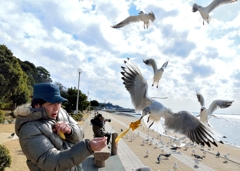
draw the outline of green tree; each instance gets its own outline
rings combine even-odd
[[[91,103],[91,106],[99,106],[99,104],[97,100],[93,100],[89,103]]]
[[[4,110],[0,110],[0,124],[4,124],[6,118],[5,115],[5,111]]]
[[[13,53],[4,45],[0,45],[0,95],[1,101],[10,102],[12,102],[12,104],[16,104],[17,101],[19,101],[18,97],[20,97],[23,102],[29,101],[28,100],[28,98],[30,94],[27,83],[28,76],[26,74],[21,68],[20,64],[18,62],[17,58],[13,56]]]
[[[12,159],[11,161],[11,158],[10,153],[8,149],[3,145],[0,144],[0,171],[4,171],[6,167],[10,167]]]
[[[75,110],[76,108],[77,95],[78,91],[76,88],[76,87],[72,88],[68,88],[67,92],[67,96],[68,102],[64,102],[63,104],[66,108],[65,109],[69,112],[71,112]],[[86,110],[89,105],[89,102],[87,100],[87,96],[80,91],[82,90],[79,90],[79,100],[78,107],[79,111],[81,111]]]
[[[68,94],[67,92],[67,88],[64,86],[59,82],[57,82],[53,83],[59,86],[60,93],[62,97],[67,98]]]
[[[35,84],[36,83],[41,83],[52,82],[52,79],[50,78],[50,74],[44,67],[40,66],[39,65],[36,69],[36,75],[34,75]]]
[[[32,63],[28,61],[24,61],[23,63],[20,59],[18,59],[19,63],[20,64],[22,69],[28,76],[28,81],[30,86],[32,86],[37,83],[52,82],[52,79],[50,77],[50,73],[45,68],[41,66],[37,67]]]
[[[28,76],[28,84],[29,86],[33,86],[36,82],[34,78],[38,77],[37,76],[37,71],[36,66],[32,63],[28,61],[26,61],[22,62],[19,58],[18,61],[22,69]]]

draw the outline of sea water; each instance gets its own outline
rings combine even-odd
[[[234,146],[236,146],[240,148],[240,115],[220,114],[213,114],[219,118],[211,117],[209,118],[209,122],[212,128],[222,135],[227,137],[220,139],[225,143],[223,144],[228,144]],[[125,113],[120,113],[122,114],[131,115],[135,117],[140,118],[141,115],[138,113],[133,113],[123,112]],[[194,112],[193,113],[194,115],[198,115]]]
[[[217,131],[221,134],[227,137],[222,139],[223,142],[231,145],[240,147],[240,115],[226,115],[220,114],[215,116],[222,118],[220,119],[213,117],[212,116],[209,120],[209,122],[213,129]]]

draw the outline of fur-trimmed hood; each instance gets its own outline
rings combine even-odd
[[[19,106],[14,110],[14,114],[16,117],[20,115],[21,116],[26,116],[30,114],[31,112],[31,108],[32,108],[29,103],[27,104],[26,104]]]
[[[45,108],[33,108],[29,105],[31,104],[23,104],[25,105],[18,106],[14,111],[14,115],[16,116],[15,129],[16,134],[18,135],[19,130],[24,123],[34,121],[41,119],[49,119],[54,120],[49,117],[48,116],[46,112]]]

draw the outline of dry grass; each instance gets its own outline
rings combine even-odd
[[[5,171],[25,171],[29,170],[26,163],[26,158],[24,154],[23,154],[20,146],[19,141],[18,139],[13,139],[15,140],[11,140],[2,144],[3,145],[7,147],[9,149],[12,160],[11,166],[6,168]],[[1,125],[0,126],[0,133],[11,133],[15,132],[15,125],[13,124],[3,124]],[[83,119],[86,119],[88,116],[88,114],[83,114]],[[83,121],[80,121],[79,124],[81,125]],[[7,136],[6,139],[9,139]]]

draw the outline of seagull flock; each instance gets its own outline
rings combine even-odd
[[[151,11],[147,14],[142,11],[140,11],[138,15],[135,15],[129,16],[125,19],[119,23],[110,27],[115,28],[121,28],[132,23],[139,22],[141,22],[140,21],[144,23],[144,29],[147,29],[149,26],[150,22],[154,22],[155,18],[156,20],[154,13]],[[238,0],[213,0],[208,6],[204,7],[201,6],[195,3],[193,4],[192,8],[192,12],[196,12],[198,11],[203,19],[203,26],[205,20],[209,25],[210,21],[210,18],[209,13],[210,13],[216,8],[225,4],[236,2]]]
[[[202,122],[190,112],[185,110],[177,112],[174,112],[155,99],[148,97],[148,85],[146,79],[142,76],[141,72],[137,66],[128,58],[128,59],[124,61],[125,65],[121,67],[122,69],[122,79],[125,86],[131,97],[132,103],[136,111],[142,111],[141,117],[149,128],[161,134],[164,134],[165,130],[168,130],[185,135],[187,137],[192,141],[203,146],[206,145],[210,148],[212,143],[214,146],[218,146],[216,142],[223,143],[220,139],[221,135],[214,130],[213,128],[209,127],[206,123]],[[221,106],[229,107],[233,101],[228,101],[229,103]],[[214,108],[209,111],[213,111],[218,105],[214,103]],[[161,121],[162,117],[165,120],[163,125]],[[154,59],[148,60],[145,61],[154,61]],[[199,103],[203,104],[203,100]],[[163,64],[164,68],[167,66]],[[162,73],[165,70],[161,70]],[[219,100],[222,102],[224,100]]]
[[[172,110],[153,98],[148,96],[148,85],[146,80],[137,66],[128,58],[128,59],[124,61],[125,65],[126,66],[122,66],[122,76],[123,83],[125,87],[130,94],[132,103],[136,111],[142,112],[141,117],[149,128],[162,134],[167,130],[182,134],[193,142],[211,147],[211,144],[218,146],[216,142],[223,142],[219,139],[224,136],[222,136],[210,126],[208,120],[210,116],[216,116],[212,114],[217,108],[225,108],[230,107],[234,100],[216,100],[212,102],[208,109],[206,109],[204,99],[202,95],[198,91],[196,94],[199,102],[201,106],[200,115],[199,113],[200,119],[196,117],[190,112],[185,110],[174,112]],[[114,28],[120,28],[132,23],[140,21],[144,23],[144,29],[149,27],[150,22],[152,22],[156,19],[154,13],[151,11],[147,14],[142,11],[140,11],[138,15],[134,16],[130,16],[125,19],[119,23],[111,27]],[[238,1],[236,0],[213,0],[207,7],[203,7],[195,3],[193,4],[192,11],[194,12],[199,11],[203,19],[209,23],[210,18],[208,14],[216,8],[224,4],[227,4]],[[152,67],[153,71],[152,86],[155,85],[157,89],[164,72],[168,65],[169,61],[166,61],[159,69],[155,61],[155,60],[150,58],[143,61],[146,65]],[[174,140],[180,145],[180,140],[178,141]],[[162,125],[161,119],[165,122]]]
[[[197,99],[201,106],[200,111],[200,120],[190,112],[185,110],[174,112],[172,110],[156,100],[148,96],[148,85],[146,80],[137,66],[128,58],[128,59],[124,61],[125,66],[122,66],[122,77],[123,83],[126,89],[130,94],[132,103],[136,111],[142,111],[141,117],[149,128],[163,135],[169,130],[173,132],[183,134],[184,137],[177,139],[172,138],[172,142],[176,143],[177,147],[172,147],[171,150],[176,150],[182,146],[186,138],[188,138],[194,143],[192,144],[184,144],[185,148],[186,149],[195,143],[199,145],[211,147],[211,145],[218,146],[216,142],[223,143],[220,139],[222,137],[209,125],[208,119],[212,116],[216,116],[212,114],[217,108],[227,108],[235,101],[231,100],[214,100],[208,108],[206,109],[203,96],[198,92],[196,92]],[[128,25],[132,23],[143,22],[143,28],[148,30],[150,23],[154,22],[156,18],[154,13],[151,11],[147,13],[140,11],[138,15],[129,16],[117,24],[110,27],[117,29]],[[209,25],[210,21],[210,17],[209,14],[216,8],[225,4],[229,4],[238,1],[236,0],[213,0],[208,6],[204,7],[194,3],[192,7],[192,12],[199,12],[203,20],[203,26],[205,20]],[[152,87],[154,86],[159,87],[159,83],[168,64],[167,60],[158,70],[155,60],[150,58],[142,61],[153,69]],[[171,153],[168,154],[161,154],[156,158],[160,165],[161,155],[167,158],[171,156]],[[195,158],[196,167],[199,163],[199,159],[203,159],[202,157],[196,154],[192,154]],[[142,145],[152,141],[149,139],[142,141]],[[176,171],[178,168],[177,163],[174,163],[173,169]],[[149,167],[135,169],[138,170],[149,170]],[[228,155],[223,155],[227,163]],[[147,157],[150,153],[150,150],[146,150]],[[160,122],[162,117],[164,119],[164,123]],[[220,155],[219,151],[216,156],[217,157],[221,156]],[[204,149],[204,156],[206,156],[206,152]],[[171,141],[167,143],[170,145]],[[163,141],[161,145],[164,145]],[[164,149],[161,150],[164,153]],[[194,149],[193,153],[195,153]]]

